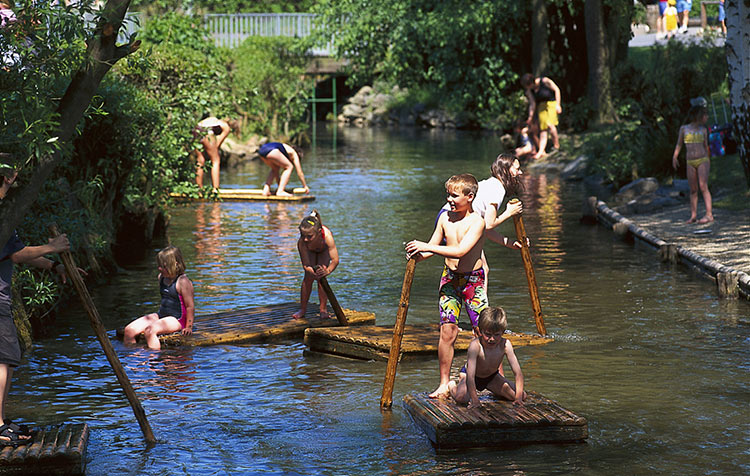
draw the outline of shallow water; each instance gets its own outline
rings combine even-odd
[[[516,349],[529,387],[588,419],[590,436],[586,445],[532,445],[508,450],[437,454],[400,404],[404,394],[432,390],[438,381],[437,360],[407,361],[398,367],[393,411],[381,413],[378,405],[386,363],[304,356],[302,342],[148,351],[113,343],[142,402],[159,444],[147,449],[132,412],[82,312],[73,306],[57,319],[57,336],[37,342],[16,374],[8,405],[9,416],[42,425],[63,422],[87,422],[93,429],[88,451],[88,475],[243,474],[488,474],[746,474],[750,472],[750,308],[746,302],[718,301],[712,283],[659,262],[654,253],[620,242],[606,229],[579,224],[583,189],[552,176],[529,176],[523,220],[533,243],[532,252],[547,329],[556,339],[549,345]],[[314,207],[332,231],[343,259],[329,281],[343,307],[375,312],[378,324],[393,324],[405,265],[402,242],[415,238],[427,240],[444,199],[443,181],[453,173],[470,172],[484,179],[500,145],[499,138],[454,132],[340,129],[335,143],[323,135],[302,163],[316,201],[303,204],[227,203],[184,205],[172,211],[169,241],[182,249],[195,290],[198,314],[297,300],[302,273],[295,247],[299,220]],[[153,253],[144,261],[125,265],[126,271],[92,292],[107,329],[114,329],[159,306]],[[486,247],[490,268],[490,302],[505,307],[512,331],[535,332],[522,262],[518,254],[490,243]],[[438,257],[417,265],[408,318],[410,324],[436,321],[436,287],[442,265]],[[225,186],[260,186],[267,170],[254,162],[237,171],[222,173]],[[512,223],[505,223],[500,232],[513,235]]]

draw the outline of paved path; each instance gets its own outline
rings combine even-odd
[[[656,40],[656,32],[647,32],[642,24],[632,29],[634,35],[629,42],[629,47],[642,47],[653,46],[657,44],[662,45],[667,45],[667,39],[662,39]],[[702,41],[703,37],[703,30],[699,27],[688,27],[687,33],[676,33],[674,39],[682,43],[698,43]],[[724,47],[725,40],[723,36],[715,34],[713,38],[713,42],[716,47]]]

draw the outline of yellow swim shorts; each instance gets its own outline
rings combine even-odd
[[[550,125],[557,126],[558,124],[558,118],[556,109],[557,107],[557,101],[547,101],[539,104],[538,107],[538,114],[539,124],[540,130],[547,130]]]
[[[697,159],[687,160],[687,165],[696,168],[696,169],[702,164],[710,161],[710,157],[702,157]]]

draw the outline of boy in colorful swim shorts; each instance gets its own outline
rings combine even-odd
[[[520,405],[526,397],[524,390],[524,377],[510,341],[502,337],[507,327],[507,320],[505,311],[501,307],[485,308],[479,316],[479,327],[478,336],[471,341],[467,353],[467,362],[460,372],[460,377],[458,383],[451,381],[449,385],[451,394],[458,403],[467,404],[472,408],[480,405],[477,392],[488,388],[497,397],[513,401],[515,405]],[[506,379],[499,371],[506,356],[514,374],[514,383]]]
[[[436,254],[445,257],[445,265],[440,281],[439,299],[440,321],[440,334],[438,348],[440,383],[437,389],[430,394],[430,399],[449,395],[450,371],[454,353],[454,344],[459,332],[458,319],[463,301],[466,305],[473,329],[477,330],[479,313],[489,305],[485,290],[485,278],[482,266],[482,253],[484,241],[484,221],[480,215],[472,210],[472,202],[476,196],[478,185],[476,178],[470,174],[453,175],[445,184],[450,211],[441,214],[429,243],[413,240],[406,244],[406,252],[418,261],[428,258]],[[440,244],[445,238],[445,245]]]

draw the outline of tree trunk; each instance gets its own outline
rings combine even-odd
[[[745,173],[747,185],[750,189],[750,109],[748,105],[750,97],[750,2],[746,0],[726,0],[726,21],[727,29],[726,46],[732,118],[732,134],[738,145],[738,153]]]
[[[611,123],[616,119],[611,95],[611,58],[613,53],[610,49],[610,43],[605,36],[605,20],[601,0],[585,0],[584,12],[586,35],[588,70],[587,95],[589,103],[594,113],[592,119],[593,124]]]
[[[87,58],[74,75],[57,109],[59,116],[59,126],[53,135],[61,145],[73,140],[77,125],[88,107],[103,77],[116,62],[138,48],[141,41],[119,46],[114,44],[131,0],[108,0],[102,11],[102,16],[97,25],[93,36],[89,41],[87,47]],[[20,187],[12,191],[0,204],[0,243],[6,243],[13,231],[21,222],[24,216],[38,196],[44,183],[57,165],[64,159],[60,150],[40,159],[34,170],[26,169],[21,172],[24,177],[30,177]]]
[[[536,77],[544,74],[548,72],[549,62],[549,54],[548,35],[549,21],[547,11],[544,0],[531,0],[531,7],[532,12],[531,21],[532,44],[531,67],[531,72]]]

